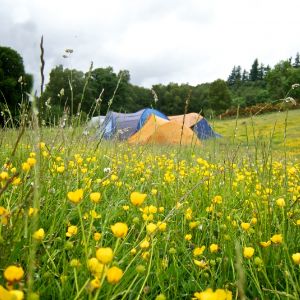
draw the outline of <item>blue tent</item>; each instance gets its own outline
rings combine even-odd
[[[213,131],[213,130],[205,118],[202,118],[201,120],[194,125],[193,129],[194,131],[197,135],[200,140],[203,140],[211,138],[217,138],[222,137],[221,135]]]
[[[100,135],[107,139],[118,138],[116,139],[124,140],[128,139],[131,135],[138,131],[145,123],[149,116],[153,114],[164,119],[168,120],[168,117],[159,111],[151,108],[146,108],[134,113],[128,113],[130,114],[123,113],[119,113],[111,111],[108,112],[100,128]]]

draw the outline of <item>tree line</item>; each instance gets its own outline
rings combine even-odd
[[[218,79],[210,83],[204,83],[196,85],[172,83],[166,84],[155,84],[151,88],[147,88],[135,85],[130,82],[130,72],[126,70],[114,71],[112,67],[91,67],[85,72],[74,69],[66,68],[62,65],[55,66],[50,73],[49,80],[42,95],[38,98],[41,116],[48,120],[55,118],[58,120],[63,115],[83,114],[84,116],[105,115],[108,109],[120,112],[133,112],[146,107],[153,107],[160,110],[168,115],[182,114],[187,107],[187,112],[199,112],[206,116],[216,116],[233,107],[245,107],[261,103],[272,103],[284,98],[293,84],[300,83],[300,57],[298,52],[294,58],[282,60],[273,67],[267,66],[255,59],[249,71],[238,65],[234,66],[227,80]],[[15,50],[5,47],[0,47],[0,90],[1,104],[5,103],[17,115],[18,104],[26,92],[30,91],[33,81],[31,75],[25,73],[22,57]],[[300,100],[300,89],[294,89],[288,94],[296,100]]]

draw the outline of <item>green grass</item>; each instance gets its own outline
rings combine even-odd
[[[292,144],[300,141],[297,135],[300,111],[290,111],[287,116],[284,112],[245,119],[216,121],[212,124],[225,138],[204,142],[202,147],[189,147],[129,146],[125,143],[102,143],[81,134],[81,129],[41,129],[40,133],[45,146],[37,147],[38,131],[26,129],[18,144],[17,140],[21,131],[3,130],[1,134],[0,171],[0,243],[1,250],[0,271],[0,285],[8,289],[13,288],[21,291],[30,299],[127,299],[164,299],[162,294],[168,299],[191,299],[196,292],[204,291],[208,288],[231,291],[233,299],[300,299],[299,262],[293,255],[300,252],[299,241],[300,209],[299,205],[300,179],[299,149]],[[89,259],[96,257],[97,248],[108,247],[114,251],[113,260],[104,266],[104,273],[100,263],[88,266]],[[10,265],[21,266],[26,274],[10,284],[3,272]],[[115,284],[110,283],[105,275],[113,265],[123,271],[123,277]],[[126,223],[129,230],[125,237],[117,238],[110,227],[118,222]],[[135,206],[130,200],[132,191],[148,194],[141,206]],[[68,192],[83,188],[83,198],[75,205],[68,197]],[[90,199],[91,192],[101,192],[101,202],[93,203]],[[32,237],[39,228],[43,228],[46,235],[39,241]],[[147,225],[154,224],[158,226],[166,222],[166,228],[158,228],[151,234]],[[246,258],[243,253],[245,247],[251,247],[255,251],[252,257]],[[77,226],[77,233],[67,237],[70,225]],[[194,249],[205,246],[203,253],[195,256]],[[140,247],[145,238],[149,243],[149,247]],[[211,244],[219,245],[216,252],[210,250]],[[93,239],[96,232],[102,233],[100,240]],[[260,243],[268,241],[270,245],[264,249]],[[4,299],[3,290],[0,286],[0,299]],[[288,136],[284,145],[284,132]],[[15,178],[21,179],[20,183],[16,184]],[[38,212],[32,215],[33,207]],[[276,240],[276,234],[283,238]]]
[[[285,151],[285,147],[287,148],[289,155],[294,155],[300,158],[300,134],[299,136],[300,128],[300,110],[294,110],[286,112],[285,111],[255,116],[246,118],[242,118],[226,120],[217,120],[213,122],[214,129],[232,142],[235,136],[235,142],[243,145],[250,144],[252,145],[265,142],[269,142],[271,136],[271,141],[273,146],[273,150],[281,152]]]

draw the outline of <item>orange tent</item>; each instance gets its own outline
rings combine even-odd
[[[203,118],[200,114],[196,113],[192,112],[194,113],[190,113],[183,115],[168,116],[168,118],[172,121],[174,121],[182,125],[183,124],[187,127],[191,128],[192,127],[197,123]]]
[[[150,143],[159,144],[177,144],[188,145],[195,144],[199,145],[200,141],[193,131],[189,128],[175,121],[169,121],[161,118],[154,115],[151,115],[146,122],[142,128],[128,139],[128,143],[133,144],[146,144]]]

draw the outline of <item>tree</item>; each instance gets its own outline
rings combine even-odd
[[[33,83],[33,79],[32,75],[25,73],[25,70],[22,57],[18,52],[8,47],[0,47],[0,99],[2,104],[6,103],[11,112],[12,116],[17,116],[19,112],[19,105],[23,100],[27,99],[25,92],[30,92]]]
[[[41,95],[40,100],[44,103],[48,103],[48,107],[51,107],[51,115],[58,117],[62,116],[63,112],[67,112],[71,115],[77,113],[77,111],[81,109],[81,100],[83,100],[83,92],[86,78],[84,73],[75,69],[64,69],[62,65],[59,65],[52,69],[50,73],[50,78],[45,90],[45,92]]]
[[[101,114],[106,114],[107,110],[109,109],[117,111],[128,112],[132,111],[134,108],[133,98],[130,92],[130,73],[126,70],[122,70],[117,74],[114,72],[112,67],[105,68],[98,68],[92,71],[89,85],[87,93],[87,97],[89,102],[89,106],[94,105],[95,100],[97,99],[101,93]]]
[[[300,56],[299,52],[297,52],[293,66],[295,68],[300,68]]]
[[[210,108],[211,108],[218,114],[225,111],[225,110],[231,106],[231,97],[230,92],[227,86],[225,81],[218,79],[211,83],[209,90],[209,92]]]
[[[249,76],[249,78],[251,81],[255,81],[259,79],[258,76],[259,71],[258,68],[259,62],[258,64],[258,59],[255,59],[253,64],[252,65]]]

